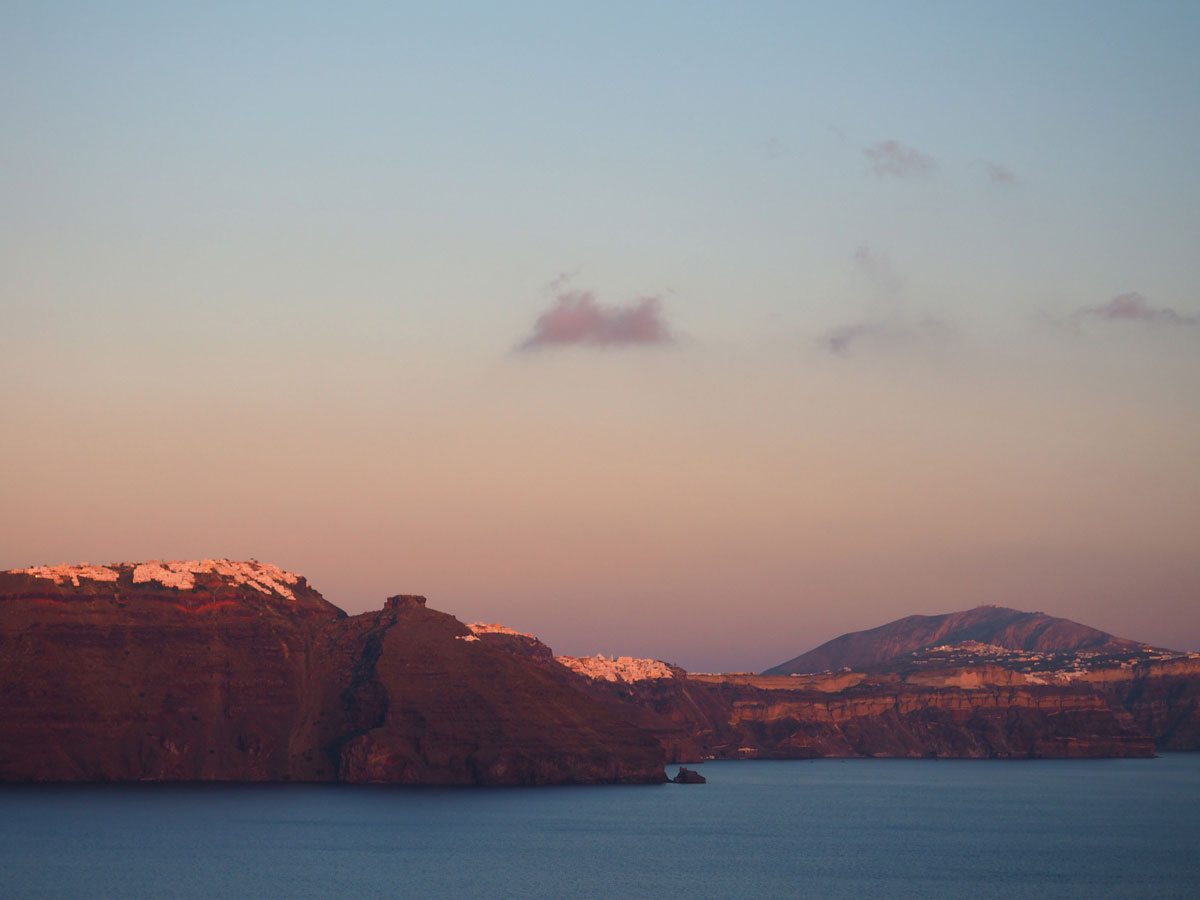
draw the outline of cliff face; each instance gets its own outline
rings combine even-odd
[[[1166,750],[1200,750],[1200,654],[1187,657],[1133,666],[1115,673],[1111,671],[1092,673],[1083,676],[1111,705],[1127,710],[1136,726],[1154,737],[1158,748]]]
[[[423,598],[395,597],[380,611],[349,618],[296,576],[271,566],[223,561],[62,568],[0,572],[0,780],[298,780],[443,784],[509,784],[665,781],[663,752],[656,741],[580,690],[570,678],[479,639],[455,618],[426,609]]]
[[[1144,644],[1120,638],[1075,622],[1047,615],[991,606],[985,606],[965,611],[935,616],[909,616],[873,629],[845,634],[788,661],[765,671],[765,676],[830,671],[846,667],[853,669],[868,668],[933,646],[971,642],[1013,650],[1041,652],[1080,651],[1115,653],[1148,648]]]
[[[965,686],[921,684],[893,678],[872,679],[832,693],[712,679],[708,686],[726,698],[731,714],[725,733],[715,732],[711,754],[720,757],[864,756],[978,758],[1043,758],[1153,756],[1154,741],[1136,727],[1127,713],[1114,709],[1091,689],[993,683],[977,673],[961,673]]]
[[[275,780],[289,776],[288,749],[304,697],[317,675],[314,663],[322,632],[345,618],[298,577],[256,564],[228,565],[223,561],[201,572],[180,573],[161,568],[127,565],[0,573],[0,778],[46,780],[218,779]]]
[[[1005,651],[997,646],[966,642],[904,657],[866,670],[799,675],[693,674],[649,660],[559,659],[591,679],[591,691],[632,708],[627,717],[658,736],[673,763],[708,758],[773,758],[870,756],[984,758],[1153,756],[1155,749],[1200,750],[1200,654],[1184,655],[1142,647],[1129,651]]]
[[[662,782],[665,777],[662,749],[654,739],[582,692],[562,673],[478,636],[451,616],[427,610],[421,601],[392,600],[362,641],[378,640],[378,651],[372,668],[361,662],[341,695],[342,705],[357,720],[352,731],[341,731],[340,775],[344,780],[398,783],[525,784],[605,782]]]
[[[640,710],[642,726],[656,732],[674,761],[692,761],[704,758],[914,757],[975,758],[1041,758],[1153,756],[1154,738],[1138,728],[1128,712],[1111,704],[1088,685],[1052,686],[1024,683],[1024,677],[1014,673],[960,671],[908,680],[895,676],[811,680],[761,676],[681,674],[625,687],[624,700]],[[613,692],[614,686],[596,681],[593,690]]]

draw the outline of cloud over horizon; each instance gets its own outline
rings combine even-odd
[[[880,177],[891,176],[905,179],[922,177],[931,173],[937,169],[937,163],[933,158],[895,140],[887,140],[874,143],[862,149],[868,159],[874,172]]]
[[[670,343],[672,339],[669,329],[661,315],[659,297],[643,297],[625,306],[610,306],[597,303],[591,291],[573,291],[558,295],[554,305],[536,319],[532,334],[517,346],[519,351],[530,351],[552,346],[586,345],[591,346],[653,345]]]

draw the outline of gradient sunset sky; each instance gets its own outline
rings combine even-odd
[[[697,670],[762,670],[847,630],[990,603],[1043,611],[1179,650],[1200,647],[1200,3],[819,4],[779,3],[37,3],[0,5],[0,569],[59,562],[254,557],[299,572],[350,613],[377,608],[388,593],[426,593],[432,607],[537,633],[559,653],[652,655]]]

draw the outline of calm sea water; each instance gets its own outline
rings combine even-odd
[[[1200,898],[1200,754],[1175,754],[1152,760],[988,762],[878,760],[708,763],[700,768],[709,784],[685,786],[504,789],[415,789],[331,786],[0,786],[0,895],[9,898],[280,898],[329,897],[731,898],[746,897],[876,898],[887,897],[962,898]]]

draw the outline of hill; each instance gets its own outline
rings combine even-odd
[[[1149,649],[1148,645],[1118,637],[1091,627],[1038,612],[1026,612],[998,606],[981,606],[969,610],[932,616],[917,615],[905,617],[872,629],[845,634],[765,671],[763,675],[785,675],[871,667],[932,647],[969,642],[1000,647],[1005,649],[1038,652],[1086,651],[1100,653],[1118,653]]]

